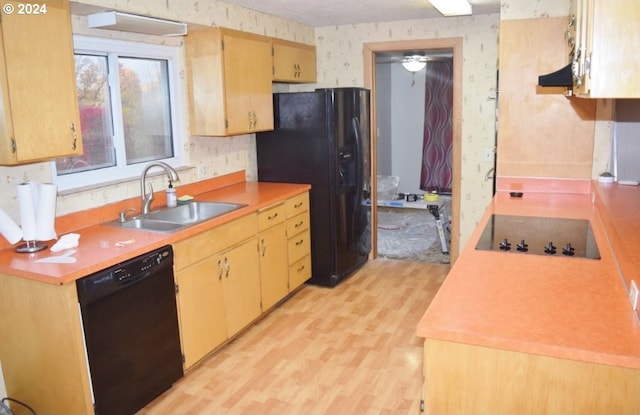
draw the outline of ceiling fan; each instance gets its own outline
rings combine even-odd
[[[406,52],[402,59],[402,65],[407,71],[412,72],[417,72],[425,68],[427,62],[430,58],[426,56],[424,52]]]

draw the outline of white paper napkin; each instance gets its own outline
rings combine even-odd
[[[77,247],[80,235],[75,233],[70,233],[62,236],[50,249],[53,252],[58,252],[67,249]]]

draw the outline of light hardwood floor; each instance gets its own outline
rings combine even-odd
[[[449,271],[450,265],[378,259],[370,261],[355,274],[332,289],[308,285],[303,286],[294,296],[190,372],[167,392],[139,412],[146,415],[174,414],[418,414],[422,383],[422,341],[414,334],[418,322]]]

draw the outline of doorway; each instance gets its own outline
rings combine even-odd
[[[368,43],[364,45],[364,73],[365,87],[371,89],[372,114],[371,118],[372,145],[371,143],[372,160],[378,160],[378,136],[377,132],[378,120],[376,108],[377,97],[376,68],[376,58],[382,56],[388,57],[400,53],[411,51],[423,51],[436,54],[441,53],[451,53],[453,57],[453,86],[452,125],[453,138],[452,159],[452,181],[450,201],[450,210],[447,214],[451,220],[451,242],[449,248],[449,259],[452,265],[459,253],[460,180],[461,160],[461,118],[462,76],[461,72],[462,64],[462,57],[461,50],[462,38],[451,38],[449,39],[433,39]],[[372,229],[378,229],[378,217],[377,192],[372,190]],[[377,163],[372,163],[372,189],[378,189],[377,177],[378,173]],[[372,232],[372,254],[375,258],[378,252],[378,239],[376,232]]]

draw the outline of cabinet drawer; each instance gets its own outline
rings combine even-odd
[[[262,231],[282,222],[283,224],[285,217],[285,208],[282,203],[277,205],[270,207],[258,212],[258,231]]]
[[[293,237],[288,240],[288,255],[289,265],[306,255],[310,254],[310,234],[309,230],[307,230]]]
[[[196,262],[206,257],[231,247],[236,244],[257,234],[257,221],[255,213],[246,216],[204,232],[174,244],[174,266],[177,271]]]
[[[308,212],[304,212],[296,216],[287,220],[286,227],[287,236],[291,237],[305,230],[309,229],[309,220],[310,220]]]
[[[309,210],[309,201],[308,192],[306,192],[288,199],[285,201],[286,213],[287,218],[291,218],[302,212]]]
[[[290,265],[289,266],[288,274],[289,280],[289,290],[291,291],[301,285],[311,277],[311,260],[310,255],[307,255]]]

